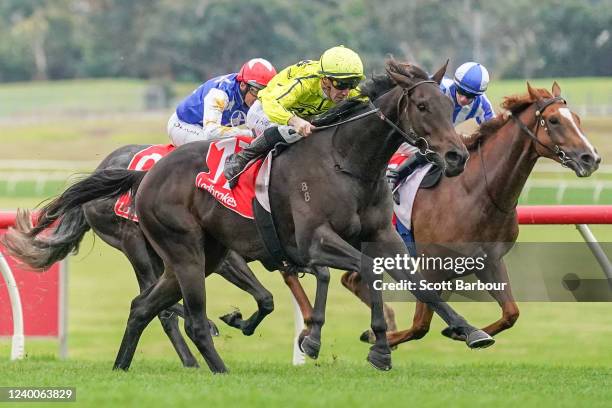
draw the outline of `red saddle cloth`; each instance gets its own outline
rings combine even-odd
[[[393,169],[397,167],[401,164],[407,159],[413,155],[410,153],[399,153],[395,152],[392,156],[389,162],[388,167],[389,169]]]
[[[170,144],[164,145],[153,145],[142,150],[134,155],[127,168],[129,170],[147,171],[164,156],[165,156],[175,149],[175,145]],[[131,195],[129,192],[120,196],[116,202],[114,208],[115,214],[119,216],[133,221],[138,223],[138,218],[135,213],[129,211],[132,199]]]
[[[254,162],[241,174],[238,184],[232,189],[229,188],[229,184],[223,173],[226,159],[232,154],[240,151],[252,141],[252,137],[242,136],[225,138],[212,143],[207,154],[206,160],[206,164],[209,170],[199,173],[196,178],[196,186],[208,192],[223,205],[233,211],[246,218],[252,219],[254,218],[252,206],[252,202],[255,196],[255,179],[264,160],[260,159]]]

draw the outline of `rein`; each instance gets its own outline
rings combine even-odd
[[[400,134],[408,143],[417,148],[422,155],[426,155],[437,154],[432,150],[430,149],[427,140],[416,133],[412,127],[410,127],[407,133],[399,127],[399,126],[389,119],[377,108],[370,101],[369,103],[372,109],[368,111],[355,116],[333,124],[316,127],[314,131],[318,131],[335,127],[354,121],[361,119],[370,115],[375,114],[392,128],[396,132]],[[410,92],[420,85],[427,83],[438,84],[432,80],[424,80],[418,82],[407,88],[403,89],[402,95],[398,101],[397,109],[398,119],[400,116],[400,108],[401,102],[405,97],[409,97]],[[405,107],[404,112],[407,111]]]
[[[372,109],[363,113],[336,123],[315,128],[316,131],[332,128],[336,128],[341,125],[375,114],[383,121],[392,128],[387,137],[391,136],[395,132],[401,136],[411,145],[417,148],[420,154],[426,157],[428,161],[435,162],[435,157],[437,153],[429,147],[429,144],[426,139],[418,135],[411,125],[407,132],[403,130],[395,123],[384,115],[379,108],[375,107],[371,101],[368,102]],[[432,80],[422,80],[407,88],[402,88],[402,96],[398,99],[397,108],[397,117],[400,118],[402,113],[406,112],[407,104],[403,112],[400,112],[401,101],[405,98],[410,99],[410,93],[417,87],[423,84],[430,83],[437,85],[437,82]],[[335,167],[336,171],[344,173],[369,183],[375,182],[379,178],[369,179],[354,174],[348,170],[344,169],[341,165],[336,162]]]
[[[537,109],[535,113],[536,119],[536,127],[534,133],[519,119],[516,116],[512,115],[512,117],[519,127],[521,131],[525,133],[536,143],[543,147],[561,160],[561,165],[566,168],[568,163],[574,160],[569,158],[563,150],[559,146],[555,144],[554,149],[541,142],[536,136],[541,125],[550,136],[550,132],[542,115],[546,108],[553,104],[558,102],[566,104],[566,100],[561,97],[555,97],[545,100],[540,105],[540,102],[536,102]],[[498,205],[491,192],[487,177],[487,173],[485,164],[481,149],[481,139],[478,142],[478,151],[484,176],[485,184],[485,188],[489,199],[492,203],[500,212],[508,214],[516,209],[518,202],[514,203],[513,207],[509,209],[505,209]]]

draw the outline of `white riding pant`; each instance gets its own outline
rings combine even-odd
[[[173,145],[177,146],[177,147],[190,142],[206,140],[203,128],[197,125],[187,123],[180,120],[175,112],[170,118],[168,122],[167,129],[168,134]]]

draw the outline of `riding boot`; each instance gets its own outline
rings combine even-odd
[[[240,175],[250,161],[264,155],[274,148],[277,143],[284,141],[276,126],[265,130],[261,136],[254,139],[251,144],[239,152],[231,155],[226,159],[224,170],[224,174],[229,183],[231,189],[237,184]]]
[[[396,189],[401,182],[418,168],[429,163],[425,156],[419,153],[415,153],[403,162],[396,168],[387,172],[388,181],[393,192],[393,199],[399,206],[399,193]]]

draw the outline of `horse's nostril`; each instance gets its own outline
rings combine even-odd
[[[591,154],[587,153],[580,155],[580,161],[581,159],[582,163],[588,166],[592,166],[596,161],[596,159]],[[599,157],[599,161],[601,160]]]
[[[453,165],[459,165],[465,160],[463,156],[456,151],[452,150],[448,151],[445,155],[445,160],[448,164]]]

